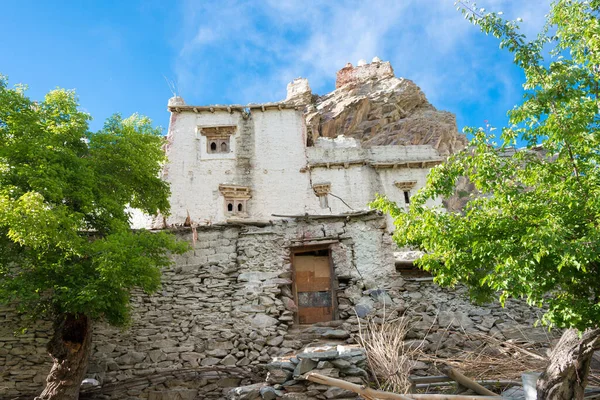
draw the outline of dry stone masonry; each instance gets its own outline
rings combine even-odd
[[[251,371],[265,365],[270,377],[261,387],[271,386],[275,395],[291,394],[283,398],[328,398],[329,389],[317,388],[293,378],[290,364],[273,364],[272,360],[292,354],[300,361],[304,358],[301,369],[305,370],[310,364],[331,376],[353,377],[352,382],[364,375],[365,364],[356,359],[349,374],[345,363],[300,355],[306,346],[316,343],[351,345],[358,330],[358,318],[407,315],[415,319],[407,339],[418,340],[427,336],[427,345],[438,351],[471,344],[453,341],[454,332],[486,332],[508,338],[546,334],[542,329],[532,331],[531,326],[537,315],[521,303],[509,302],[506,309],[497,305],[477,307],[469,303],[461,289],[450,291],[439,288],[433,282],[404,279],[396,273],[383,217],[374,213],[323,220],[291,219],[263,227],[226,225],[198,228],[194,249],[176,258],[176,266],[164,272],[162,289],[151,297],[140,293],[134,297],[133,324],[124,331],[100,325],[94,330],[94,350],[88,376],[104,385],[120,382],[125,388],[143,378],[142,384],[129,390],[93,398],[145,399],[184,393],[191,398],[225,398],[231,390],[244,382],[243,378],[231,378],[220,375],[196,376],[192,379],[179,379],[175,372],[197,367],[237,366]],[[336,320],[311,326],[297,326],[294,316],[297,309],[293,292],[290,251],[299,246],[315,245],[330,242],[336,280],[334,286],[339,315]],[[19,317],[4,310],[4,320],[0,328],[1,398],[39,392],[51,365],[44,348],[50,333],[50,325],[41,325],[23,335],[13,336]],[[181,228],[176,234],[193,244],[191,228]],[[417,365],[416,374],[425,373],[428,366]],[[298,397],[294,390],[301,390],[307,397]]]

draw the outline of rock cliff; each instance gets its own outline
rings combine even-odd
[[[362,61],[355,68],[349,63],[337,73],[336,88],[333,92],[321,96],[313,95],[306,79],[298,78],[289,84],[286,102],[306,106],[305,115],[308,132],[308,144],[312,145],[320,137],[334,138],[342,135],[355,138],[360,141],[363,147],[379,145],[432,145],[442,155],[447,155],[463,148],[467,142],[466,137],[458,132],[454,115],[448,112],[438,110],[429,103],[425,95],[415,83],[407,79],[396,77],[390,62],[382,62],[376,57],[370,65]]]

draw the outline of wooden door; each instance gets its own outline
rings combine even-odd
[[[298,322],[301,324],[308,324],[333,320],[334,312],[332,294],[332,281],[330,260],[329,256],[305,254],[300,254],[294,255],[295,281],[295,286],[298,303]]]

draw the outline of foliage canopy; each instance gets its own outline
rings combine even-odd
[[[474,5],[460,3],[459,7],[467,19],[480,27],[482,31],[500,38],[500,46],[514,53],[514,62],[523,69],[526,79],[523,103],[508,112],[512,126],[502,129],[500,146],[494,144],[494,135],[483,129],[467,129],[473,136],[469,147],[449,158],[446,163],[432,169],[425,187],[414,196],[406,212],[383,197],[378,199],[371,206],[390,213],[396,222],[395,241],[401,246],[415,246],[426,253],[418,262],[420,267],[433,273],[438,283],[451,286],[461,282],[467,285],[473,298],[483,301],[491,300],[499,291],[501,302],[509,296],[526,298],[529,303],[546,309],[542,321],[551,326],[585,329],[600,326],[600,128],[599,101],[600,71],[600,1],[559,0],[553,3],[544,31],[530,42],[519,30],[518,22],[506,21],[498,14],[476,9]],[[456,183],[461,176],[467,178],[475,187],[475,193],[466,194],[468,202],[462,212],[444,212],[441,208],[427,205],[429,200],[457,194]],[[527,143],[526,149],[513,150],[518,137]]]
[[[117,114],[107,120],[103,129],[93,134],[88,129],[89,115],[79,110],[75,92],[59,89],[49,92],[41,102],[32,101],[26,95],[24,86],[9,87],[6,77],[0,75],[0,302],[15,302],[20,310],[33,318],[66,314],[84,314],[92,318],[105,318],[110,324],[121,325],[127,323],[131,288],[138,287],[146,291],[156,290],[160,283],[160,268],[170,264],[169,252],[182,252],[186,247],[167,233],[154,233],[130,230],[128,206],[152,214],[168,212],[169,186],[159,178],[160,166],[164,159],[160,130],[152,127],[150,119],[135,115],[124,120]]]

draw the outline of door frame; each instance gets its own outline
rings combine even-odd
[[[334,272],[334,266],[333,262],[331,244],[316,244],[314,245],[309,245],[303,246],[301,245],[290,247],[292,272],[292,289],[297,310],[294,314],[294,324],[299,326],[299,310],[300,306],[298,300],[298,295],[296,285],[296,277],[295,258],[297,253],[304,253],[322,250],[327,250],[328,252],[329,265],[330,269],[330,287],[332,302],[332,320],[338,320],[339,318],[338,312],[337,291],[337,279]]]

